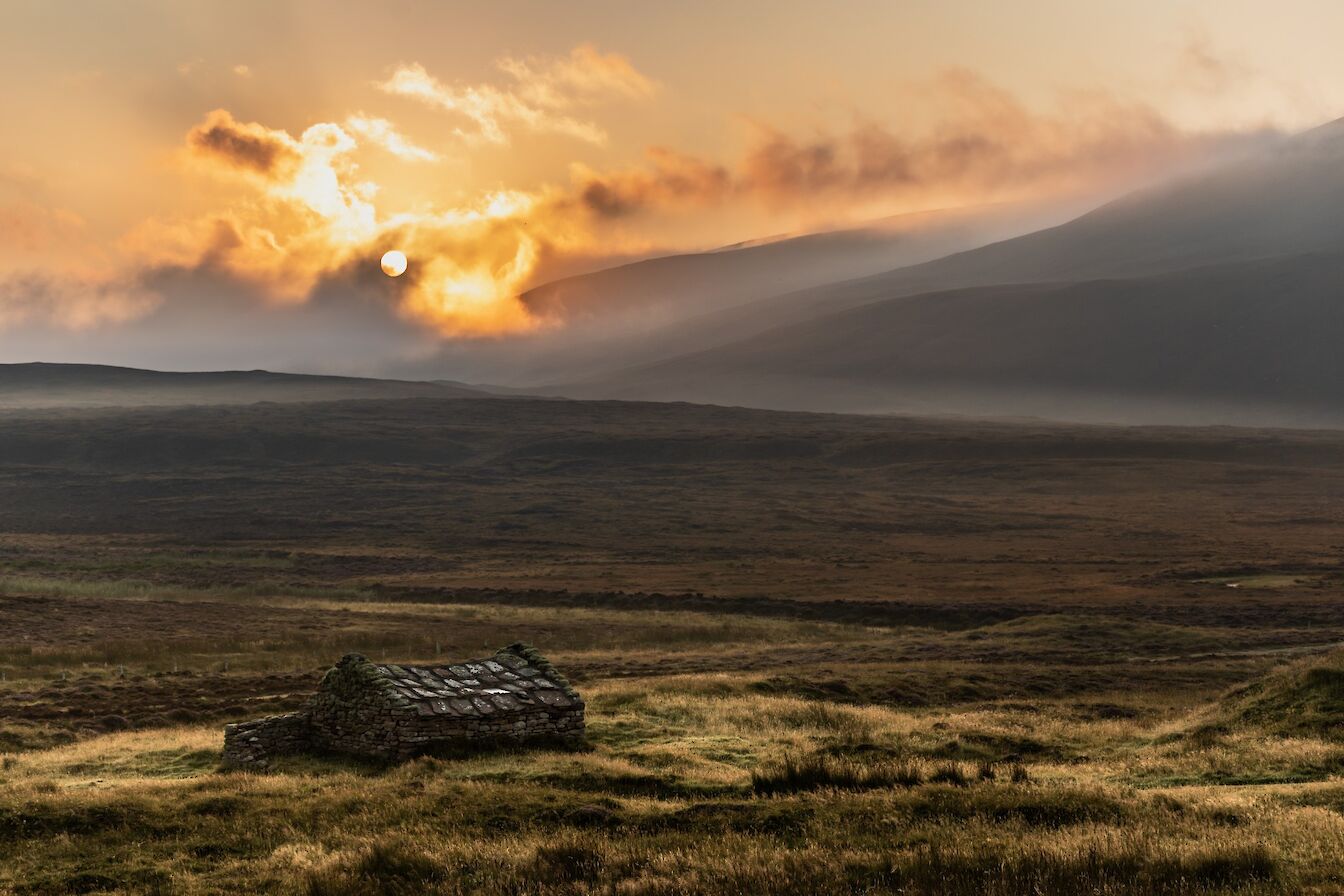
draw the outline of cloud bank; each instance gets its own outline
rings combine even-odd
[[[463,138],[503,145],[509,143],[509,131],[516,128],[537,133],[558,133],[597,145],[606,142],[607,134],[596,122],[572,115],[572,110],[614,98],[638,99],[653,95],[655,84],[635,69],[626,57],[613,53],[602,53],[590,44],[583,44],[562,59],[502,59],[497,65],[510,81],[503,86],[491,84],[453,85],[442,83],[417,62],[400,66],[378,87],[386,93],[410,98],[467,120],[467,126],[458,128],[456,133]]]
[[[844,131],[797,135],[755,122],[743,151],[731,163],[652,146],[640,164],[607,170],[572,163],[568,182],[526,190],[497,189],[447,208],[416,211],[379,207],[379,186],[359,169],[360,149],[374,147],[407,164],[433,165],[441,155],[408,139],[390,119],[363,112],[311,125],[296,135],[216,108],[186,130],[180,150],[192,170],[232,186],[231,200],[206,216],[144,220],[111,247],[94,245],[74,214],[0,198],[0,243],[28,248],[0,267],[0,327],[37,319],[75,328],[133,319],[158,304],[152,285],[163,272],[197,271],[224,277],[273,305],[305,303],[323,287],[340,286],[372,298],[395,316],[440,339],[494,337],[564,324],[520,302],[544,260],[611,254],[657,230],[658,221],[740,207],[838,217],[871,209],[914,210],[1044,196],[1129,182],[1245,136],[1182,131],[1152,107],[1101,91],[1070,93],[1051,109],[1037,110],[967,70],[950,70],[925,87],[924,98],[942,113],[933,124],[919,129],[859,121]],[[604,101],[649,99],[658,87],[624,57],[583,45],[561,58],[502,59],[500,84],[445,85],[416,63],[400,66],[380,86],[384,92],[414,99],[462,118],[462,138],[502,145],[516,132],[565,134],[599,144],[606,134],[587,114]],[[377,274],[377,258],[393,247],[407,253],[411,268],[394,282]],[[62,274],[35,274],[21,263],[33,259]],[[37,244],[64,246],[62,257],[42,255]]]
[[[574,174],[579,197],[596,215],[620,218],[671,207],[694,208],[743,198],[777,210],[806,203],[835,207],[885,198],[925,207],[991,201],[1126,182],[1199,155],[1241,135],[1226,133],[1199,134],[1182,131],[1149,105],[1121,99],[1103,91],[1076,92],[1063,98],[1056,110],[1037,111],[972,72],[958,69],[945,72],[929,88],[929,96],[944,114],[928,133],[904,134],[874,122],[859,122],[846,132],[799,137],[756,123],[746,151],[733,167],[663,148],[650,149],[644,166],[602,173],[579,166]]]

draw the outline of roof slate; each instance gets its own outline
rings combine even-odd
[[[526,648],[516,652],[510,647],[487,658],[440,666],[422,667],[387,664],[371,664],[372,670],[389,684],[394,692],[411,703],[418,714],[478,718],[550,708],[582,707],[582,702],[565,681],[539,654]]]

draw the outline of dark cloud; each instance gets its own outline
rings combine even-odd
[[[269,129],[257,123],[242,123],[235,120],[227,110],[218,109],[211,112],[202,123],[191,129],[187,135],[187,145],[193,153],[236,169],[271,179],[283,178],[292,172],[302,159],[301,151],[293,139],[283,132]]]
[[[703,206],[734,198],[752,199],[777,207],[887,199],[956,204],[1047,194],[1055,190],[1104,188],[1153,173],[1246,136],[1236,132],[1202,133],[1183,130],[1151,106],[1097,90],[1067,94],[1053,110],[1037,111],[973,72],[957,69],[944,72],[924,93],[941,114],[933,127],[908,131],[862,121],[846,132],[797,137],[772,128],[758,126],[743,156],[731,168],[667,150],[653,150],[646,167],[599,173],[582,168],[574,180],[580,202],[600,217],[622,217],[648,209]]]
[[[653,147],[646,151],[647,167],[609,172],[598,172],[585,168],[576,169],[575,186],[580,204],[600,217],[614,218],[633,214],[647,207],[700,206],[726,199],[735,189],[731,172],[724,166],[661,147]]]

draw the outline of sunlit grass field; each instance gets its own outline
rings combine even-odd
[[[1074,720],[1060,707],[991,707],[907,711],[753,694],[733,677],[699,674],[647,684],[613,681],[588,685],[591,749],[579,752],[523,752],[453,759],[427,758],[389,769],[307,757],[285,760],[267,773],[218,772],[218,726],[189,726],[101,735],[75,744],[6,756],[3,762],[3,885],[17,892],[123,891],[127,892],[460,893],[812,893],[1333,892],[1342,869],[1344,783],[1333,783],[1342,751],[1320,740],[1271,742],[1259,736],[1179,738],[1180,718],[1157,724]],[[1219,780],[1229,770],[1265,783],[1228,787]],[[879,774],[897,765],[904,777]]]
[[[128,616],[150,610],[138,651],[92,638],[57,650],[25,652],[8,643],[0,695],[7,716],[0,782],[0,893],[700,893],[1344,893],[1344,747],[1329,724],[1286,734],[1252,716],[1274,694],[1318,705],[1320,695],[1282,688],[1338,661],[1320,654],[1227,656],[1229,632],[1137,623],[1107,628],[1085,618],[1031,617],[955,631],[681,613],[387,602],[368,592],[319,597],[211,590],[167,592],[78,582],[9,580],[6,589],[60,602],[77,616],[108,605]],[[411,661],[470,652],[522,629],[574,675],[590,707],[587,748],[431,758],[389,768],[330,757],[291,757],[262,773],[219,770],[222,722],[265,713],[269,698],[300,701],[315,683],[321,658],[350,647]],[[223,605],[258,630],[236,640],[174,639],[178,627]],[[337,620],[321,637],[266,626],[277,610]],[[143,702],[164,686],[172,704],[195,717],[160,716]],[[1105,648],[1118,631],[1143,644],[1146,658]],[[1165,687],[1159,674],[1133,687],[1148,666],[1183,670]],[[1269,682],[1270,697],[1235,689],[1235,680]],[[245,681],[254,695],[212,700]],[[309,671],[272,681],[269,668]],[[1056,664],[1031,667],[1023,648]],[[62,711],[39,720],[48,703]]]

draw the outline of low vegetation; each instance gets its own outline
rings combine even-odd
[[[28,414],[0,440],[0,894],[478,894],[939,894],[1155,896],[1344,894],[1344,747],[1340,740],[1343,615],[1338,597],[1344,443],[1328,434],[1127,431],[761,414],[723,409],[493,402]],[[288,757],[263,774],[219,771],[222,725],[300,706],[328,664],[350,650],[409,664],[476,655],[519,639],[540,645],[589,701],[588,747],[426,759],[388,768],[325,757]],[[145,460],[148,431],[162,454]]]
[[[1218,721],[1226,725],[1249,724],[1280,735],[1296,737],[1314,737],[1344,742],[1344,650],[1321,657],[1311,657],[1293,664],[1269,676],[1234,690],[1222,701]]]
[[[1163,740],[1162,724],[1114,719],[1066,722],[1068,705],[1022,706],[996,704],[923,710],[871,705],[843,707],[805,698],[762,695],[723,674],[707,673],[660,680],[593,680],[585,686],[592,722],[588,752],[529,750],[378,766],[320,757],[289,757],[268,773],[218,772],[219,727],[193,724],[87,735],[73,744],[6,753],[0,772],[0,890],[26,894],[82,892],[496,893],[547,894],[819,893],[1176,894],[1328,892],[1341,868],[1318,857],[1344,848],[1344,817],[1293,789],[1252,789],[1218,783],[1152,785],[1141,763],[1160,755],[1189,769],[1216,741]],[[1042,746],[1034,760],[947,760],[951,743],[1006,745],[1029,726]],[[1248,773],[1279,749],[1276,736],[1242,731]],[[1207,706],[1172,721],[1190,728]]]

